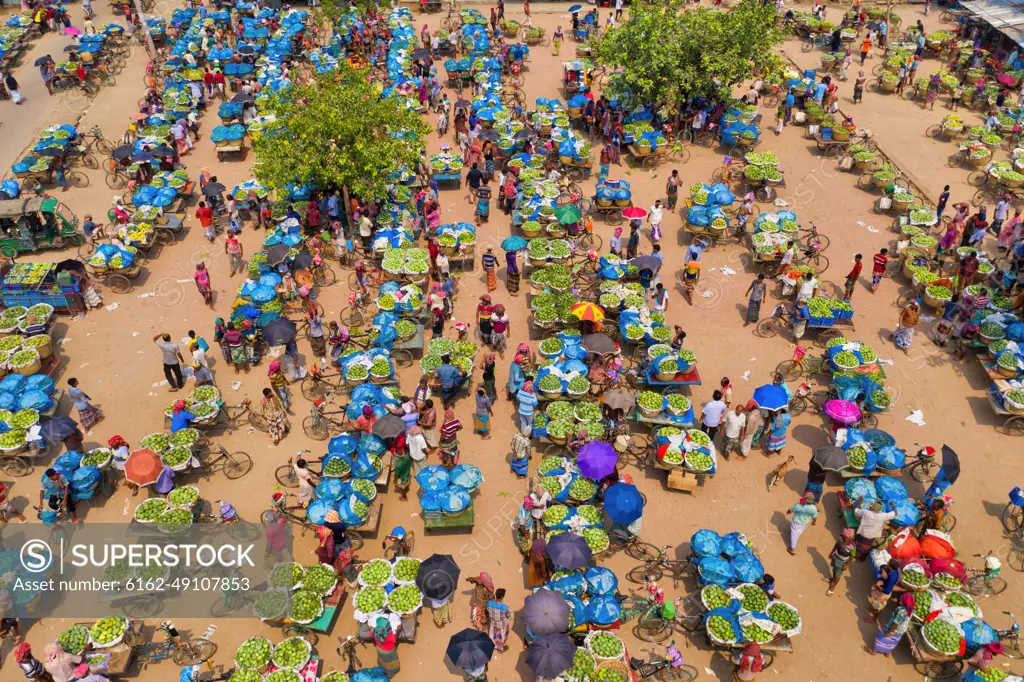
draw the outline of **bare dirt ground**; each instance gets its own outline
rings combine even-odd
[[[817,417],[795,418],[785,453],[795,455],[799,464],[772,493],[765,490],[766,477],[779,461],[756,454],[744,462],[721,462],[719,474],[691,496],[669,491],[660,472],[628,470],[649,499],[642,535],[649,543],[674,546],[682,559],[691,533],[706,526],[724,533],[738,529],[752,537],[782,596],[801,610],[806,632],[794,640],[795,652],[778,657],[771,674],[794,680],[840,680],[859,670],[864,680],[919,680],[904,644],[892,660],[864,655],[859,646],[871,642],[875,626],[862,622],[870,576],[867,566],[855,565],[833,597],[824,596],[828,553],[841,527],[835,495],[839,480],[829,480],[821,522],[804,534],[796,557],[785,553],[786,512],[802,491],[811,450],[826,442]],[[240,278],[230,279],[221,241],[207,243],[191,213],[186,237],[152,255],[134,292],[120,296],[104,291],[104,303],[116,309],[92,311],[83,320],[60,319],[56,332],[65,361],[58,385],[74,375],[107,415],[86,437],[93,448],[119,433],[132,444],[163,427],[161,411],[173,397],[161,383],[160,357],[150,338],[164,330],[180,340],[190,328],[211,339],[214,318],[227,313]],[[1021,444],[994,431],[997,422],[983,395],[988,382],[976,361],[957,362],[919,333],[909,354],[898,353],[887,340],[899,314],[893,304],[906,282],[887,279],[873,296],[863,278],[853,298],[858,339],[874,344],[898,396],[892,412],[880,424],[911,452],[920,444],[951,445],[961,454],[964,472],[951,492],[957,500],[955,541],[969,565],[979,565],[972,555],[992,550],[1006,554],[999,519],[1009,488],[1024,480],[1024,466],[1014,456]],[[670,302],[667,321],[688,331],[687,346],[697,354],[705,385],[692,392],[696,402],[706,402],[721,376],[733,379],[735,401],[744,401],[794,349],[788,338],[760,339],[742,324],[751,273],[744,249],[732,243],[705,253],[703,276],[720,283],[721,295],[687,306],[675,272],[689,240],[681,231],[683,216],[677,213],[663,223]],[[401,503],[392,492],[384,496],[383,532],[400,523],[418,534],[415,554],[452,553],[465,576],[485,571],[510,592],[506,602],[517,611],[526,595],[521,560],[511,540],[510,526],[526,487],[509,473],[507,444],[513,431],[513,406],[503,397],[495,408],[493,439],[485,442],[470,433],[472,402],[461,399],[456,412],[468,428],[461,439],[463,461],[480,465],[487,480],[476,500],[477,525],[473,532],[424,536],[415,499]],[[789,187],[781,194],[803,224],[816,223],[830,238],[828,279],[841,284],[856,252],[869,257],[889,242],[891,218],[871,212],[876,196],[856,188],[856,175],[836,172],[834,160],[820,156],[801,128],[787,128],[778,138],[765,127],[761,148],[779,154]],[[874,130],[884,150],[927,184],[932,202],[944,183],[954,181],[953,201],[967,200],[966,171],[947,168],[949,146],[926,139],[922,131],[941,116],[894,97],[869,93],[855,110],[860,124]],[[243,480],[231,482],[218,475],[198,482],[204,499],[230,499],[246,520],[257,521],[274,488],[273,470],[300,449],[323,454],[324,444],[308,440],[298,428],[309,407],[296,387],[292,433],[276,448],[264,434],[239,430],[214,437],[226,447],[251,453],[256,466]],[[44,94],[30,63],[39,55],[58,52],[64,43],[50,37],[33,45],[17,73],[29,102],[19,108],[5,101],[0,109],[5,141],[0,160],[8,167],[44,125],[76,119]],[[399,646],[404,677],[460,674],[442,655],[449,636],[469,625],[467,592],[460,592],[454,602],[455,622],[439,632],[424,613],[417,644]],[[143,53],[137,51],[113,89],[104,89],[79,128],[99,123],[109,138],[121,135],[142,94]],[[572,58],[574,43],[567,39],[560,57],[535,47],[524,86],[531,106],[536,97],[561,97],[561,59]],[[218,163],[206,136],[217,121],[212,111],[202,121],[203,137],[185,161],[194,177],[208,166],[228,188],[249,177],[251,160]],[[258,632],[279,640],[281,633],[250,618],[217,622],[215,668],[230,667],[233,651],[242,640]],[[213,348],[210,357],[217,383],[230,403],[257,396],[267,384],[264,365],[236,378]],[[631,181],[636,204],[647,208],[664,195],[668,164],[650,173],[624,165],[612,168],[611,177]],[[112,195],[99,172],[90,172],[91,186],[56,194],[78,214],[105,215]],[[711,678],[731,680],[731,667],[699,641],[676,636],[687,660]],[[86,523],[125,521],[137,501],[121,489],[111,499],[95,500],[85,513]],[[492,661],[490,679],[532,676],[519,649],[522,626],[516,623],[511,649]],[[691,149],[693,158],[679,169],[685,183],[707,182],[721,162],[722,150]],[[478,296],[486,290],[479,267],[460,277],[455,319],[472,320]],[[1010,589],[983,605],[991,623],[1004,627],[1002,612],[1022,603],[1020,575],[1004,568]],[[501,284],[494,300],[508,305],[512,321],[510,344],[529,339],[527,296],[509,297]],[[472,219],[472,209],[464,190],[441,190],[445,223]],[[205,308],[190,279],[197,259],[211,267],[217,311]],[[333,639],[356,630],[347,605],[333,632],[318,645],[327,670],[339,665]],[[29,625],[27,637],[37,652],[68,624],[46,618]],[[534,7],[534,25],[567,30],[571,23],[563,5]],[[481,229],[481,248],[510,235],[510,224],[494,211],[490,223]],[[332,320],[346,304],[346,284],[325,290],[320,298]],[[19,509],[37,496],[37,474],[18,480],[12,493]],[[143,679],[172,680],[178,675],[169,662],[140,674]],[[213,618],[179,619],[178,628],[198,636]],[[247,227],[242,237],[247,257],[259,249],[262,235]],[[623,578],[635,562],[620,554],[606,563]],[[309,538],[298,541],[297,560],[311,563],[313,546]],[[663,586],[671,598],[692,593],[693,583]],[[818,53],[802,54],[796,41],[784,47],[802,65]],[[905,24],[913,23],[921,11],[917,5],[899,9]],[[402,374],[402,386],[410,390],[419,376],[415,366]],[[921,410],[928,425],[919,427],[903,419],[914,410]],[[498,382],[506,381],[510,354],[499,360]],[[843,110],[850,106],[852,83],[841,88]],[[613,230],[598,219],[596,227],[606,244]],[[380,556],[375,542],[369,541],[360,558]],[[633,655],[640,655],[639,642],[623,630]],[[36,254],[35,260],[69,258],[70,254]],[[432,153],[445,141],[434,135],[427,142]],[[306,344],[299,341],[305,362],[312,361]],[[96,4],[100,25],[109,10]],[[373,650],[363,651],[363,662],[372,665]],[[651,249],[646,229],[641,251]],[[522,19],[518,5],[507,16]],[[767,124],[775,111],[763,109]],[[911,481],[911,493],[923,492]]]

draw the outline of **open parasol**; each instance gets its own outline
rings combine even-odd
[[[633,394],[626,390],[622,389],[613,389],[605,393],[603,397],[604,403],[610,408],[614,410],[620,410],[627,411],[633,407],[635,403],[635,398]]]
[[[647,215],[647,211],[643,208],[633,206],[635,207],[629,207],[622,210],[622,216],[628,219],[644,219]]]
[[[777,411],[788,405],[788,396],[785,390],[780,386],[770,384],[759,387],[754,391],[752,399],[760,408],[770,411]]]
[[[451,555],[433,554],[421,563],[415,581],[416,585],[426,597],[433,599],[445,599],[456,591],[460,570]]]
[[[386,439],[394,438],[405,430],[405,424],[402,419],[394,415],[385,415],[376,421],[372,428],[372,433],[377,436]]]
[[[129,157],[133,155],[134,151],[133,147],[129,145],[123,145],[114,149],[111,155],[112,158],[116,160],[121,160]]]
[[[572,205],[564,205],[555,209],[554,215],[560,224],[572,224],[578,222],[581,218],[582,215],[580,210],[576,207]]]
[[[860,408],[853,402],[836,399],[825,402],[822,409],[823,413],[834,421],[844,424],[853,424],[859,421],[862,415]]]
[[[849,459],[847,453],[839,447],[833,446],[827,446],[814,450],[813,459],[821,468],[830,471],[839,471],[843,469],[847,466]]]
[[[82,30],[74,27],[64,27],[64,35],[74,36],[78,36],[82,35]]]
[[[569,605],[560,593],[546,588],[542,588],[525,598],[522,614],[527,626],[534,635],[543,635],[563,632],[568,628],[569,614]]]
[[[583,475],[589,478],[600,481],[614,472],[618,461],[617,453],[609,443],[598,441],[591,441],[582,446],[577,457],[577,465]]]
[[[527,653],[526,661],[538,678],[554,679],[565,672],[573,665],[573,661],[577,648],[567,634],[546,634],[530,644]]]
[[[613,353],[616,347],[616,342],[606,334],[602,333],[594,333],[586,335],[582,338],[581,343],[586,350],[593,353]]]
[[[218,182],[211,182],[204,187],[202,191],[203,195],[208,197],[217,196],[226,190],[225,186]]]
[[[78,423],[69,417],[61,416],[49,420],[43,423],[40,429],[40,436],[48,443],[59,443],[69,436],[75,433],[78,429]]]
[[[285,345],[295,337],[297,329],[296,324],[287,318],[279,317],[266,325],[262,330],[262,334],[264,339],[270,347]]]
[[[567,532],[556,535],[547,543],[547,553],[556,567],[572,571],[585,566],[589,563],[592,553],[588,544],[582,536]]]
[[[634,522],[641,517],[645,502],[636,485],[620,482],[612,485],[605,491],[605,510],[612,522],[627,525]]]
[[[506,237],[500,244],[501,248],[506,251],[519,251],[527,248],[528,244],[526,239],[517,235]]]
[[[649,270],[653,271],[663,265],[663,261],[651,255],[644,255],[632,259],[629,264],[641,270]]]
[[[286,244],[278,244],[271,247],[268,251],[267,261],[268,265],[273,266],[283,262],[292,248]]]
[[[124,473],[126,480],[139,486],[146,486],[156,483],[163,471],[164,466],[159,454],[148,448],[132,451],[125,463]]]
[[[567,11],[571,14],[579,12],[582,8],[582,5],[578,4],[574,4],[569,7]]]
[[[252,97],[249,93],[240,92],[232,97],[231,102],[236,103],[241,103],[243,104],[252,101]]]
[[[603,309],[596,304],[584,301],[576,304],[570,310],[571,314],[578,319],[593,322],[603,320],[605,316]]]
[[[940,472],[937,478],[948,481],[951,484],[955,483],[959,476],[961,471],[961,466],[958,454],[947,445],[943,445],[942,450],[942,463]]]
[[[486,664],[490,661],[494,651],[494,644],[487,634],[481,631],[467,628],[457,633],[451,638],[445,653],[455,666],[468,670],[478,668]]]
[[[297,271],[309,268],[313,263],[313,256],[308,251],[302,250],[293,258],[292,265],[293,269]]]

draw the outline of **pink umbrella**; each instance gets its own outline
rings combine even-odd
[[[647,211],[640,207],[630,207],[622,210],[622,216],[628,219],[644,219],[647,215]]]
[[[77,36],[82,35],[82,31],[80,29],[73,27],[68,27],[63,30],[66,35]]]
[[[845,424],[852,424],[858,422],[861,417],[861,411],[855,403],[843,400],[833,399],[824,403],[823,410],[824,414],[837,422]]]
[[[1002,74],[997,77],[998,82],[1005,85],[1012,86],[1016,84],[1016,79],[1011,76],[1007,74]]]

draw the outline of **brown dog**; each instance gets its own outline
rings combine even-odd
[[[781,464],[776,467],[770,475],[767,487],[768,491],[771,491],[774,486],[778,483],[795,464],[795,457],[791,455]]]

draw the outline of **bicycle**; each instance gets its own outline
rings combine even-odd
[[[67,551],[69,547],[68,542],[68,530],[62,526],[63,522],[70,521],[70,512],[62,505],[54,522],[50,526],[48,538],[48,544],[51,548],[55,546],[62,548],[62,553]],[[37,512],[37,518],[41,518],[42,513],[44,510],[39,507],[33,505],[31,508]]]
[[[324,399],[329,393],[340,390],[344,385],[344,376],[341,372],[325,373],[319,365],[314,363],[310,368],[309,373],[303,380],[300,386],[302,394],[307,400],[314,401]]]
[[[1000,594],[1007,588],[1007,581],[999,575],[1001,568],[1001,562],[989,552],[985,555],[979,554],[973,556],[984,559],[984,569],[967,568],[968,578],[965,585],[966,591],[975,597],[987,597]]]
[[[289,457],[286,464],[279,466],[275,472],[275,477],[279,484],[287,488],[297,488],[299,483],[293,464],[293,458]],[[301,450],[296,453],[296,458],[302,458],[303,455],[312,452],[309,450]],[[319,478],[323,472],[317,472],[310,469],[310,473]],[[323,460],[321,459],[311,463],[319,463],[322,465]],[[307,469],[310,463],[307,459]]]
[[[365,321],[365,316],[363,311],[367,309],[368,305],[365,299],[365,294],[361,291],[353,291],[348,298],[349,306],[345,308],[340,312],[339,317],[343,324],[350,327],[360,327]]]
[[[777,374],[782,376],[785,381],[795,380],[807,373],[808,377],[813,377],[817,375],[830,375],[831,371],[827,357],[823,355],[810,355],[803,346],[799,345],[795,349],[791,359],[781,362],[772,372],[773,377]]]
[[[344,408],[338,410],[324,411],[322,402],[319,406],[315,403],[310,412],[310,416],[305,418],[302,425],[304,433],[311,439],[321,441],[325,440],[332,435],[336,435],[341,432],[347,430],[346,417],[346,412]],[[340,420],[335,418],[331,415],[342,415]]]
[[[194,641],[183,642],[177,630],[171,622],[165,620],[157,627],[166,637],[165,641],[158,643],[154,642],[144,643],[140,632],[130,630],[125,633],[128,640],[128,632],[133,632],[131,639],[136,640],[128,643],[138,647],[137,654],[140,658],[143,667],[152,662],[158,662],[170,657],[178,666],[185,667],[203,663],[211,659],[217,650],[217,645],[206,639],[201,638]]]
[[[625,551],[626,555],[634,559],[645,562],[656,560],[659,552],[655,546],[640,539],[639,535],[631,535],[624,538],[616,533],[609,533],[610,542],[608,547],[597,555],[600,558],[606,558],[612,556],[620,551]]]
[[[382,543],[384,558],[390,562],[397,558],[411,556],[413,550],[415,545],[415,535],[413,531],[406,531],[404,537],[400,538],[389,536],[393,542],[389,545],[386,538]]]
[[[639,675],[642,682],[654,677],[661,682],[691,682],[697,678],[699,674],[697,668],[688,664],[683,664],[681,655],[676,647],[673,639],[665,649],[665,656],[657,654],[651,649],[639,649],[651,655],[651,661],[646,661],[632,656],[628,662],[630,669]]]
[[[643,584],[650,580],[657,581],[661,580],[667,572],[672,578],[674,585],[683,580],[690,566],[691,562],[689,558],[682,560],[669,559],[667,553],[671,546],[667,544],[657,551],[657,555],[654,559],[645,561],[642,565],[633,568],[627,574],[627,579],[634,583]]]
[[[1013,488],[1009,494],[1010,501],[1003,510],[1001,517],[1002,524],[1005,530],[1010,533],[1020,533],[1024,525],[1024,489],[1018,486]]]
[[[1020,627],[1015,618],[1014,614],[1008,611],[1002,612],[1009,617],[1011,624],[1010,628],[1005,630],[996,630],[996,634],[1003,645],[1003,654],[1009,658],[1014,659],[1019,659],[1024,658],[1024,654],[1020,647]]]
[[[801,414],[810,408],[814,414],[820,414],[822,410],[824,403],[828,401],[830,397],[829,391],[825,390],[812,391],[806,383],[802,383],[794,393],[793,397],[788,402],[789,413],[795,416]]]
[[[325,262],[321,258],[318,264],[315,259],[311,268],[311,272],[314,284],[318,287],[323,288],[333,285],[337,280],[336,272]]]
[[[230,430],[232,430],[240,426],[243,420],[247,421],[251,426],[262,432],[269,432],[269,427],[265,418],[251,409],[251,399],[247,398],[237,405],[222,405],[219,420],[215,423],[221,423]]]
[[[343,639],[339,637],[339,645],[335,652],[343,659],[348,659],[348,665],[346,669],[346,673],[350,678],[362,665],[355,653],[355,649],[357,645],[366,646],[351,634]]]
[[[804,39],[801,44],[801,52],[808,53],[818,47],[824,48],[830,45],[831,38],[828,34],[820,33]]]
[[[302,505],[286,506],[287,497],[295,497],[294,493],[274,493],[272,506],[261,514],[261,521],[265,526],[276,522],[282,518],[289,522],[299,525],[301,530],[300,535],[304,536],[308,530],[313,530],[314,526],[305,516],[305,507]],[[301,515],[292,512],[297,510],[302,511]]]

